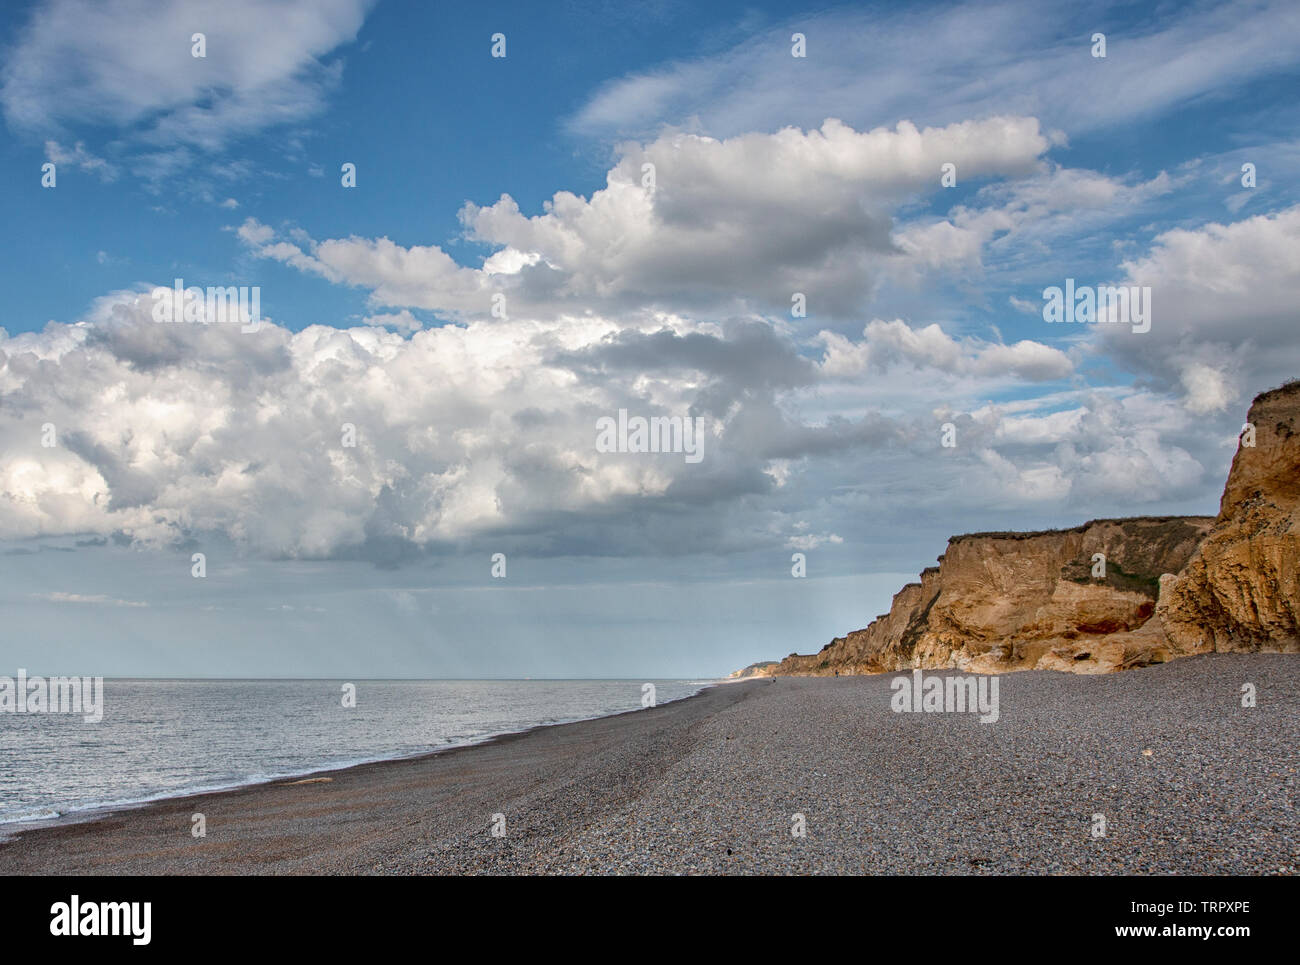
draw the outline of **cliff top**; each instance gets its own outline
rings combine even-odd
[[[1255,397],[1252,402],[1252,407],[1260,402],[1284,396],[1300,394],[1300,378],[1289,380],[1278,387],[1262,392]]]
[[[949,544],[975,539],[995,538],[1000,539],[1027,539],[1067,533],[1081,533],[1094,526],[1102,524],[1136,524],[1201,523],[1211,524],[1216,517],[1210,516],[1137,516],[1133,517],[1105,518],[1091,520],[1073,527],[1033,531],[992,531],[961,534],[950,537]]]

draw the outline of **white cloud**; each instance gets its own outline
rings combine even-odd
[[[1050,502],[1065,505],[1164,505],[1197,492],[1208,477],[1201,461],[1172,439],[1184,434],[1204,445],[1195,421],[1158,397],[1143,393],[1112,393],[1084,389],[1072,408],[1058,409],[1042,404],[1021,414],[1009,414],[1003,406],[987,406],[971,413],[986,446],[980,456],[999,481],[993,489],[1029,503]]]
[[[589,199],[557,192],[539,215],[526,216],[508,195],[486,208],[469,203],[460,214],[469,236],[496,249],[481,269],[462,267],[438,246],[400,246],[388,239],[277,240],[271,229],[250,219],[238,233],[254,252],[337,282],[371,289],[374,303],[486,317],[497,292],[507,296],[508,311],[538,314],[564,311],[674,309],[789,312],[794,292],[805,294],[812,312],[845,315],[859,311],[885,265],[899,253],[891,235],[893,209],[912,196],[941,190],[937,175],[941,162],[954,161],[973,177],[1025,177],[1039,170],[1049,141],[1033,118],[996,117],[921,130],[908,123],[859,133],[832,118],[815,130],[746,135],[722,141],[685,134],[667,134],[644,146],[627,144],[603,187]],[[654,168],[654,191],[643,184],[647,164]]]
[[[1047,6],[1028,0],[872,8],[803,16],[771,27],[730,49],[618,79],[602,88],[575,116],[570,125],[580,133],[607,137],[640,136],[693,120],[705,132],[718,136],[791,124],[806,125],[821,120],[814,112],[832,113],[856,125],[872,126],[905,118],[932,125],[997,113],[1027,114],[1072,131],[1094,131],[1166,111],[1188,101],[1261,76],[1289,72],[1300,58],[1300,9],[1285,0],[1259,3],[1248,0],[1171,8],[1143,23],[1112,29],[1108,22],[1132,18],[1119,4]],[[1090,57],[1091,33],[1109,29],[1107,58]],[[796,30],[807,35],[808,57],[792,58],[789,37]]]
[[[143,608],[148,607],[149,603],[114,598],[101,594],[92,594],[86,595],[63,592],[51,592],[42,594],[35,594],[38,598],[56,603],[91,604],[106,605],[120,607]]]
[[[1237,394],[1229,388],[1224,373],[1206,364],[1191,362],[1183,366],[1180,377],[1189,410],[1196,413],[1206,413],[1224,410]]]
[[[918,285],[932,275],[983,278],[986,255],[991,249],[999,260],[1022,272],[1027,264],[1041,266],[1049,253],[1069,240],[1091,235],[1142,210],[1148,203],[1169,193],[1177,182],[1163,171],[1149,180],[1131,182],[1087,170],[1052,166],[1030,177],[1007,181],[997,181],[981,188],[969,203],[955,206],[945,217],[902,224],[894,233],[896,244],[907,256],[889,267],[892,277]],[[1013,298],[1012,304],[1023,311],[1027,303]]]
[[[46,140],[45,145],[46,159],[58,165],[64,165],[95,174],[104,182],[112,182],[119,176],[116,166],[86,150],[83,142],[77,142],[71,150],[53,140]]]
[[[830,534],[801,534],[790,537],[785,544],[787,548],[807,552],[826,544],[843,544],[843,538],[831,532]]]
[[[385,328],[391,328],[400,333],[409,334],[421,330],[424,326],[422,322],[406,310],[396,313],[385,313],[368,316],[364,320],[363,324]]]
[[[324,59],[340,46],[354,40],[372,0],[285,0],[272,4],[250,0],[226,0],[218,5],[195,0],[122,0],[108,5],[88,0],[47,0],[36,5],[15,38],[0,75],[0,105],[11,128],[46,134],[92,125],[116,127],[133,154],[132,169],[158,178],[192,162],[194,149],[207,153],[221,149],[233,139],[318,113],[339,78],[339,62]],[[191,35],[206,35],[207,57],[192,56]],[[109,163],[89,158],[103,176],[113,169]]]
[[[865,327],[863,341],[855,343],[833,332],[823,331],[817,336],[826,349],[821,366],[825,375],[836,378],[854,378],[874,367],[880,371],[903,360],[918,368],[931,368],[955,374],[966,374],[988,378],[1012,376],[1030,381],[1045,381],[1067,378],[1074,370],[1068,357],[1059,350],[1033,341],[1023,340],[1012,345],[989,343],[973,338],[960,340],[947,335],[937,323],[914,329],[903,320],[874,320]]]
[[[988,406],[977,401],[1029,378],[1068,373],[1068,361],[1048,347],[1025,342],[1010,346],[947,336],[937,324],[914,331],[902,322],[872,322],[859,345],[826,338],[820,367],[801,356],[792,337],[763,322],[692,323],[681,318],[615,322],[592,314],[541,320],[518,317],[420,330],[408,337],[370,325],[344,330],[315,325],[295,334],[268,322],[249,335],[235,325],[154,324],[148,296],[120,291],[96,302],[84,323],[10,337],[0,330],[0,538],[123,533],[144,544],[171,545],[220,533],[245,553],[272,558],[360,558],[393,564],[423,551],[470,547],[547,554],[724,552],[773,545],[819,550],[872,537],[868,526],[893,525],[924,507],[972,514],[1031,507],[1075,516],[1113,514],[1115,504],[1165,504],[1201,493],[1207,456],[1218,459],[1219,438],[1206,436],[1202,419],[1144,393],[1059,392],[1037,399]],[[705,461],[595,451],[596,420],[624,408],[643,415],[697,415],[705,420]],[[959,427],[956,450],[939,448],[939,426],[951,420]],[[872,494],[866,517],[852,494],[866,481]],[[58,433],[55,448],[41,446],[46,422]],[[348,425],[355,429],[355,448],[343,445]]]
[[[90,310],[93,321],[0,340],[0,539],[67,533],[126,533],[146,543],[172,543],[190,533],[223,532],[249,552],[271,556],[324,557],[471,540],[495,532],[527,533],[566,514],[585,514],[589,524],[626,499],[678,501],[686,510],[735,488],[751,488],[764,453],[728,447],[722,438],[738,389],[727,385],[764,352],[789,352],[772,342],[698,335],[694,342],[653,324],[644,332],[597,319],[511,320],[417,331],[409,339],[374,327],[341,330],[317,325],[295,334],[268,323],[249,335],[235,325],[154,323],[149,296],[125,292],[107,296]],[[625,407],[649,415],[686,415],[697,405],[711,421],[708,464],[697,470],[680,458],[597,453],[595,420]],[[656,332],[678,347],[679,360],[665,364],[653,380],[624,378],[608,368],[636,367]],[[58,432],[54,449],[41,445],[46,423]],[[342,444],[347,425],[355,427],[355,449]]]
[[[1294,255],[1300,248],[1300,205],[1273,214],[1260,215],[1229,224],[1211,224],[1195,229],[1174,229],[1158,235],[1146,255],[1123,262],[1124,283],[1152,288],[1151,330],[1145,334],[1115,330],[1125,326],[1099,326],[1098,348],[1172,392],[1182,395],[1190,410],[1201,413],[1223,411],[1246,392],[1276,384],[1300,370],[1300,342],[1296,338],[1296,307],[1300,302],[1300,263]]]

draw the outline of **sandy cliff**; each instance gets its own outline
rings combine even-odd
[[[1098,674],[1210,650],[1299,650],[1300,578],[1297,571],[1300,486],[1300,383],[1260,395],[1250,409],[1254,446],[1246,433],[1235,456],[1218,517],[1147,517],[1093,521],[1072,529],[1034,533],[983,533],[953,537],[938,563],[896,594],[889,612],[811,655],[792,654],[776,665],[753,669],[758,674],[822,675],[952,667],[985,673],[1024,669],[1052,669]]]
[[[1170,590],[1161,613],[1163,627],[1174,648],[1187,652],[1237,650],[1300,650],[1300,573],[1300,515],[1300,382],[1255,398],[1246,422],[1255,429],[1255,446],[1240,445],[1230,472],[1215,525]]]

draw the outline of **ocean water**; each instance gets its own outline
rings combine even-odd
[[[79,714],[0,713],[0,834],[35,823],[76,818],[145,801],[299,775],[326,768],[410,756],[541,725],[598,717],[641,708],[643,681],[580,680],[356,681],[356,707],[343,707],[342,680],[179,680],[105,679],[102,721],[88,724]],[[661,704],[696,693],[712,680],[655,680],[656,702]]]

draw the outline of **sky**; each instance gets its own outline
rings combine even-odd
[[[1300,374],[1300,104],[1300,7],[1291,2],[798,4],[416,4],[384,0],[40,1],[0,10],[0,159],[5,237],[0,282],[0,668],[112,676],[473,677],[708,677],[824,644],[866,624],[960,532],[1054,528],[1117,515],[1214,514],[1251,397]],[[620,415],[698,424],[700,457],[600,444],[599,425]],[[251,300],[237,319],[197,303],[168,323],[174,287],[246,289]],[[1050,321],[1051,289],[1130,294],[1085,322]]]

